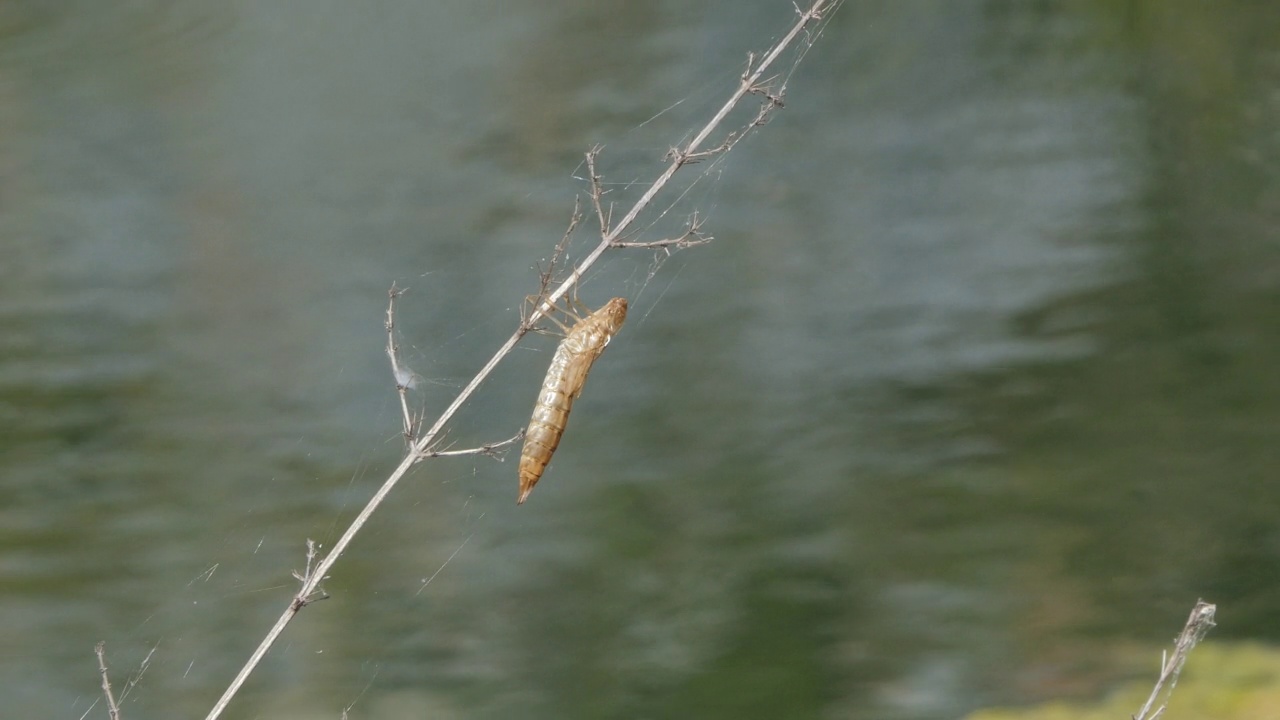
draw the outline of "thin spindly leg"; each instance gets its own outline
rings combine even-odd
[[[554,324],[566,335],[570,332],[570,327],[556,317],[553,313],[558,312],[562,314],[567,318],[577,318],[574,314],[567,311],[552,303],[548,303],[550,311],[543,315],[544,318],[549,320]],[[525,298],[530,312],[544,302],[542,295],[530,295]],[[522,322],[527,323],[528,316],[523,313]],[[535,327],[531,329],[537,332],[546,332]]]

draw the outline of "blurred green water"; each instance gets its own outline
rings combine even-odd
[[[1207,9],[1166,3],[846,3],[792,80],[787,110],[703,178],[670,217],[702,210],[718,242],[654,266],[649,254],[611,258],[582,291],[592,305],[620,292],[632,299],[632,319],[596,369],[545,483],[517,512],[512,462],[446,461],[417,471],[338,565],[321,602],[291,628],[227,717],[338,715],[354,702],[353,717],[953,717],[983,704],[1093,695],[1119,683],[1113,649],[1168,640],[1198,596],[1218,602],[1223,636],[1272,640],[1276,573],[1277,324],[1280,13],[1260,5]],[[501,4],[265,7],[146,3],[14,4],[0,13],[0,224],[5,246],[0,266],[0,605],[8,628],[0,689],[16,717],[81,716],[98,695],[92,645],[105,639],[119,686],[155,651],[124,705],[127,718],[202,716],[288,600],[307,537],[331,543],[396,461],[401,442],[380,322],[390,281],[410,286],[399,319],[407,361],[433,382],[414,401],[438,410],[505,336],[569,215],[581,151],[599,141],[618,202],[732,85],[744,56],[781,32],[791,8],[768,2],[604,8],[582,2],[513,10]],[[450,436],[463,445],[506,437],[523,425],[553,340],[535,337],[494,376]]]

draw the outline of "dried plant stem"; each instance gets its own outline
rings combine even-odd
[[[417,423],[409,409],[407,399],[407,391],[414,386],[417,378],[411,370],[401,366],[399,359],[399,348],[395,341],[395,331],[394,314],[395,302],[407,289],[398,288],[394,282],[388,291],[389,300],[385,324],[388,340],[386,352],[389,358],[402,411],[403,423],[403,433],[407,444],[411,449],[416,438]]]
[[[711,242],[714,238],[702,231],[703,220],[698,213],[694,212],[684,233],[677,237],[667,238],[659,240],[638,242],[628,241],[614,241],[610,247],[618,248],[639,249],[660,249],[669,252],[673,249],[679,250],[704,244]]]
[[[1200,600],[1193,609],[1182,631],[1176,640],[1172,655],[1165,654],[1162,660],[1161,673],[1150,695],[1141,710],[1133,716],[1133,720],[1155,720],[1163,714],[1181,671],[1191,650],[1200,642],[1211,628],[1215,626],[1214,618],[1217,606]],[[1152,708],[1163,693],[1163,698],[1153,713]]]
[[[512,437],[505,440],[476,447],[462,450],[436,450],[428,449],[421,452],[418,459],[426,459],[440,457],[452,457],[468,455],[484,455],[495,457],[499,454],[497,450],[504,447],[509,446],[523,439],[526,432],[522,429]]]
[[[112,720],[119,720],[121,716],[120,711],[111,686],[108,675],[108,671],[105,659],[105,642],[99,642],[95,647],[95,653],[97,657],[102,683],[102,689],[107,703],[109,715]]]
[[[615,223],[601,205],[599,179],[593,175],[591,194],[601,226],[601,240],[553,291],[542,295],[530,314],[441,413],[432,426],[414,441],[412,448],[325,556],[301,578],[301,588],[207,716],[206,720],[217,719],[296,614],[317,596],[322,580],[368,520],[412,466],[431,453],[430,448],[448,422],[538,320],[552,311],[557,300],[565,296],[608,249],[614,246],[682,167],[729,150],[752,129],[762,124],[769,113],[782,105],[785,86],[774,89],[761,84],[766,71],[813,25],[821,20],[843,0],[814,0],[807,9],[797,8],[798,19],[782,39],[760,58],[752,54],[737,88],[710,121],[685,144],[670,151],[666,168],[622,218]],[[717,147],[707,150],[700,149],[736,106],[749,94],[761,95],[766,100],[755,118],[742,130],[733,132]],[[598,147],[587,154],[593,168]],[[804,44],[811,44],[815,37],[808,35]],[[389,348],[394,350],[394,342],[389,340]]]

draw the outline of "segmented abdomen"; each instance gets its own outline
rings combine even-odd
[[[574,401],[580,395],[591,367],[624,322],[627,310],[626,298],[614,298],[598,310],[577,322],[557,348],[545,377],[527,429],[519,465],[519,489],[518,504],[524,502],[542,475],[561,439]]]

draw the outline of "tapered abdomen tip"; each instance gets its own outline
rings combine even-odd
[[[523,472],[520,473],[519,491],[517,501],[517,505],[523,504],[529,496],[537,483],[537,477],[531,479],[530,476]]]

